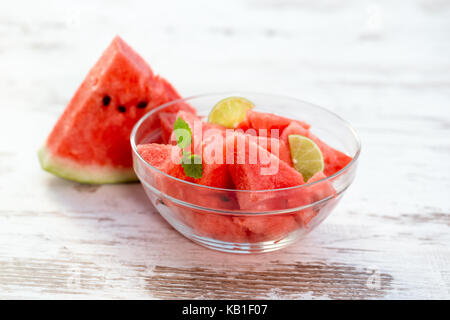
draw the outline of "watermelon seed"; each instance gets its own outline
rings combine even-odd
[[[122,105],[120,106],[118,106],[118,111],[123,113],[126,112],[126,107]]]
[[[107,96],[104,96],[102,101],[104,106],[108,106],[111,100],[110,96],[106,95]]]
[[[222,201],[227,202],[231,201],[230,200],[230,198],[224,195],[221,195],[220,197]]]
[[[142,101],[138,103],[137,108],[141,109],[146,108],[147,104],[149,103],[145,101]]]

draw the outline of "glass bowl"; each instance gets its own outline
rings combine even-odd
[[[282,96],[241,92],[230,92],[195,96],[166,103],[146,114],[134,127],[131,136],[134,169],[153,205],[166,221],[186,237],[203,246],[220,251],[239,253],[257,253],[273,251],[283,248],[301,238],[317,227],[332,211],[354,179],[360,150],[360,141],[355,131],[347,122],[328,110],[297,99]],[[273,113],[282,116],[305,121],[311,125],[311,132],[329,145],[354,158],[346,167],[331,176],[311,183],[289,188],[256,191],[225,189],[205,186],[189,182],[170,176],[147,163],[137,151],[137,145],[142,143],[159,142],[161,133],[158,113],[186,103],[195,108],[200,116],[207,116],[213,106],[220,100],[230,96],[242,96],[254,102],[256,111]],[[246,203],[245,210],[238,204]]]

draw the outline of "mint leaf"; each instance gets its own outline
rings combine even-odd
[[[188,153],[185,153],[182,158],[181,163],[182,166],[184,170],[185,175],[189,177],[196,178],[196,179],[201,178],[203,174],[203,170],[202,161],[201,157],[197,155]]]
[[[184,149],[191,144],[192,140],[192,132],[188,124],[182,119],[179,116],[174,123],[174,132],[177,139],[177,144],[179,148],[183,149],[183,155],[181,160],[181,164],[183,168],[184,172],[186,176],[198,179],[202,177],[203,171],[202,160],[200,156],[193,154],[189,151]]]
[[[181,149],[185,148],[191,144],[192,138],[192,132],[188,124],[184,120],[179,117],[178,117],[174,123],[174,132],[177,140],[177,144]]]

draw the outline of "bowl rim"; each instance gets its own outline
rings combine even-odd
[[[200,94],[174,100],[163,104],[153,109],[140,118],[133,128],[130,137],[130,141],[133,153],[148,167],[169,178],[184,184],[206,189],[218,191],[245,193],[254,193],[279,192],[309,187],[322,182],[331,180],[339,176],[356,164],[361,152],[361,141],[359,136],[355,129],[344,119],[335,113],[323,107],[317,105],[294,97],[283,95],[254,92],[242,91],[227,91],[223,92],[216,92]],[[252,95],[262,95],[269,96],[273,98],[279,97],[279,98],[296,100],[301,103],[306,104],[319,109],[337,118],[351,132],[357,144],[357,150],[351,161],[344,167],[340,170],[329,176],[312,182],[296,186],[273,189],[247,190],[231,189],[208,186],[195,183],[183,180],[170,175],[149,164],[139,153],[137,150],[137,145],[135,140],[137,132],[146,119],[170,105],[180,102],[216,95],[223,95],[236,96],[236,92],[238,95],[245,96],[245,94]]]

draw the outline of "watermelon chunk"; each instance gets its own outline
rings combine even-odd
[[[197,183],[210,186],[230,189],[234,188],[234,186],[226,164],[226,147],[222,134],[221,136],[222,131],[218,130],[216,135],[210,134],[217,130],[212,130],[208,136],[205,130],[205,137],[202,143],[202,152],[203,174],[202,178],[196,180]]]
[[[288,215],[264,216],[241,216],[232,218],[235,223],[246,230],[248,242],[256,242],[272,240],[277,240],[282,238],[298,228],[296,220],[292,214]]]
[[[183,180],[202,185],[226,189],[233,188],[231,177],[227,169],[224,159],[225,155],[224,150],[225,146],[221,145],[215,147],[216,140],[208,139],[202,146],[205,154],[211,152],[206,148],[222,149],[222,160],[217,162],[213,161],[202,161],[203,167],[203,174],[201,178],[196,179],[186,176],[181,165],[181,149],[175,145],[168,145],[152,143],[138,146],[138,152],[149,164],[170,175]],[[229,199],[224,199],[224,195],[219,192],[215,194],[212,190],[201,188],[197,188],[190,186],[184,186],[180,183],[160,174],[154,173],[150,171],[147,176],[153,177],[161,191],[176,198],[198,204],[203,204],[207,201],[213,202],[208,204],[209,207],[215,204],[217,205],[212,207],[224,206],[228,208],[233,204]]]
[[[177,113],[174,121],[178,118],[180,118],[186,122],[189,126],[191,130],[192,134],[191,151],[197,154],[200,154],[200,147],[203,143],[208,137],[218,135],[225,137],[226,128],[222,126],[202,121],[202,118],[191,112],[182,110]],[[168,143],[176,144],[176,138],[173,132],[173,122],[172,124],[171,135]],[[173,118],[169,119],[172,120]]]
[[[259,135],[259,130],[263,129],[267,129],[267,136],[271,136],[271,130],[275,129],[279,130],[278,135],[281,135],[283,129],[287,127],[291,122],[297,123],[306,129],[310,128],[310,125],[302,121],[297,120],[293,120],[285,117],[280,116],[270,113],[266,113],[255,111],[251,109],[247,111],[247,116],[245,120],[238,125],[238,127],[243,129],[248,128],[252,128],[256,130]]]
[[[131,149],[129,139],[132,128],[139,118],[153,108],[169,101],[181,98],[176,90],[163,78],[154,74],[146,62],[130,47],[120,37],[116,37],[90,71],[72,98],[39,152],[39,157],[42,168],[54,174],[64,178],[84,183],[114,183],[132,181],[136,180],[132,165]],[[193,111],[191,107],[184,103],[179,103],[167,110],[175,112],[181,108]]]
[[[324,160],[325,167],[324,170],[324,175],[329,176],[344,168],[352,159],[352,158],[341,152],[329,146],[318,138],[308,130],[301,126],[296,122],[292,122],[283,132],[279,139],[282,140],[289,145],[288,136],[292,134],[302,135],[314,141],[320,149],[322,153]]]
[[[250,140],[256,142],[259,146],[263,148],[291,166],[293,166],[289,146],[285,142],[285,141],[274,138],[267,137],[261,136],[250,136]]]
[[[181,154],[181,149],[177,146],[161,144],[153,143],[148,144],[142,144],[137,146],[137,149],[142,158],[151,165],[163,172],[180,179],[187,180],[190,179],[185,176],[183,169],[180,163],[182,155]]]
[[[325,181],[319,182],[310,186],[305,187],[305,190],[300,191],[303,193],[302,197],[294,197],[288,200],[289,206],[292,207],[298,207],[308,205],[310,204],[332,196],[336,196],[336,192],[330,181],[326,180]],[[306,227],[311,221],[319,212],[319,208],[314,208],[310,207],[296,212],[296,219],[302,226]],[[320,180],[326,178],[323,172],[318,172],[306,182],[309,183],[315,182]]]
[[[185,211],[185,214],[189,212],[187,217],[188,223],[199,235],[223,241],[240,242],[247,242],[248,240],[247,231],[245,227],[235,222],[231,216],[216,214],[207,212],[207,213],[197,210],[192,210],[190,211]]]
[[[235,129],[240,130],[246,131],[251,128],[251,125],[247,117],[237,125]]]
[[[231,186],[231,179],[225,165],[213,164],[204,164],[204,176],[200,179],[193,179],[185,176],[182,168],[178,161],[181,160],[181,149],[173,145],[147,144],[138,146],[138,151],[147,162],[164,172],[180,179],[201,184],[226,188]],[[164,199],[164,204],[171,208],[173,213],[182,221],[195,230],[197,234],[225,241],[243,241],[246,234],[242,227],[234,223],[230,217],[225,215],[219,215],[183,206],[168,199]],[[218,190],[199,188],[192,185],[185,185],[181,182],[172,179],[149,169],[147,181],[153,181],[155,187],[167,195],[174,198],[210,208],[231,210],[239,208],[237,202],[232,193],[224,191]],[[177,156],[172,158],[173,153]],[[145,184],[143,188],[148,188]],[[146,191],[152,193],[152,191],[148,190]]]
[[[296,186],[304,183],[302,175],[283,161],[266,150],[244,135],[240,134],[234,134],[226,138],[227,156],[232,155],[233,159],[227,159],[228,167],[230,174],[236,189],[241,190],[263,190],[283,188]],[[244,210],[248,209],[265,211],[268,210],[277,210],[286,208],[288,198],[276,192],[247,192],[238,194],[239,207]]]
[[[175,122],[177,118],[177,114],[172,112],[160,112],[158,115],[160,120],[161,130],[161,136],[164,143],[169,143],[173,130],[174,122]]]

